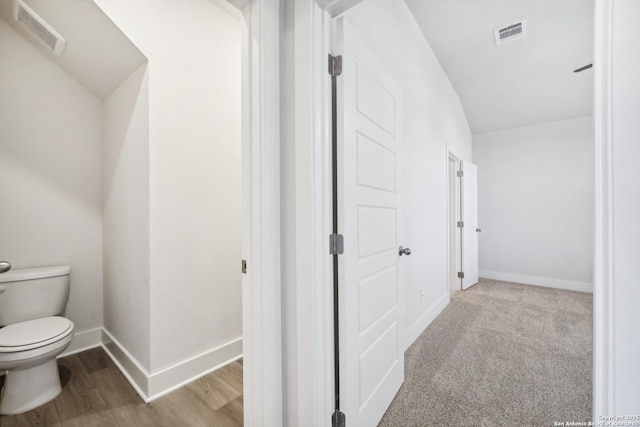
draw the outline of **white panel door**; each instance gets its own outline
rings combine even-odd
[[[344,18],[335,21],[334,54],[343,56],[343,69],[338,81],[339,227],[340,233],[344,235],[344,253],[340,259],[340,337],[341,409],[345,414],[347,425],[364,427],[377,425],[404,380],[404,356],[401,343],[401,284],[400,260],[398,246],[402,243],[399,236],[401,214],[399,209],[400,121],[400,89]]]
[[[478,282],[478,213],[477,190],[477,166],[467,161],[462,161],[461,166],[463,173],[461,180],[462,216],[463,225],[462,240],[462,270],[464,274],[462,281],[462,289],[467,289]]]

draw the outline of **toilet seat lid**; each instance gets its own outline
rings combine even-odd
[[[73,324],[70,320],[63,317],[55,316],[51,316],[12,324],[0,329],[0,352],[22,351],[48,344],[47,341],[53,341],[73,328]]]

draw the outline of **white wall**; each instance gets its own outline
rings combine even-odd
[[[401,245],[412,248],[412,255],[404,260],[405,344],[411,344],[448,302],[448,255],[447,178],[448,150],[452,150],[459,158],[471,160],[471,134],[458,97],[405,3],[381,0],[366,0],[349,11],[344,15],[401,87],[403,99],[403,180],[404,240]],[[420,289],[424,289],[424,299],[420,298]]]
[[[75,324],[77,338],[80,333],[102,326],[102,259],[101,168],[102,106],[100,101],[0,18],[0,124],[0,258],[12,262],[14,268],[59,264],[72,265],[71,291],[66,314]]]
[[[149,174],[150,250],[149,254],[150,288],[150,360],[148,370],[153,374],[241,338],[241,305],[240,154],[240,21],[208,0],[190,0],[152,1],[99,0],[95,1],[148,59],[149,103]],[[137,332],[132,331],[131,340],[137,339]]]
[[[473,135],[473,159],[478,168],[478,190],[479,224],[482,231],[479,237],[479,268],[481,277],[584,291],[592,291],[593,245],[593,119],[588,117]]]
[[[149,89],[147,67],[143,65],[126,79],[104,102],[103,179],[104,281],[104,328],[148,371],[150,364],[150,341],[149,224]]]

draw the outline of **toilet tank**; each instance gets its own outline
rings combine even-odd
[[[0,326],[6,325],[39,318],[63,314],[69,294],[71,266],[66,265],[11,270],[0,274]]]

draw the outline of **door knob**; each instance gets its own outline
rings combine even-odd
[[[400,256],[404,255],[408,255],[407,256],[411,254],[411,249],[409,248],[404,248],[401,246],[399,246],[398,251]]]
[[[10,270],[11,269],[11,265],[10,262],[6,261],[0,261],[0,273],[4,273]]]
[[[476,232],[481,232],[482,230],[480,228],[476,228]]]

